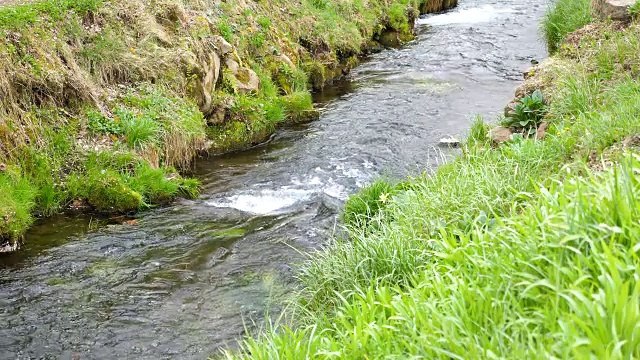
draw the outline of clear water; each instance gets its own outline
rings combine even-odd
[[[254,323],[261,324],[266,312],[277,313],[282,299],[295,288],[295,266],[303,260],[302,253],[319,248],[339,225],[336,219],[346,196],[379,175],[402,177],[433,168],[451,153],[438,151],[437,140],[448,135],[463,137],[476,113],[494,117],[509,100],[531,60],[546,56],[538,34],[538,22],[546,6],[542,0],[463,0],[456,10],[419,19],[417,39],[401,49],[381,52],[353,71],[350,78],[316,96],[322,109],[319,121],[282,130],[268,143],[244,152],[199,160],[196,172],[204,185],[201,198],[138,214],[136,226],[122,225],[116,218],[111,225],[95,227],[95,219],[62,216],[42,222],[31,230],[21,251],[0,257],[0,358],[134,358],[138,359],[183,358],[204,359],[221,347],[232,346]]]

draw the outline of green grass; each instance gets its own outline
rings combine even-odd
[[[591,0],[557,0],[549,6],[551,7],[546,14],[542,24],[542,31],[545,37],[549,51],[552,53],[557,51],[567,35],[587,24],[592,20],[591,15]]]
[[[294,332],[283,331],[263,342],[248,341],[244,346],[253,359],[352,358],[418,357],[447,359],[522,358],[634,358],[640,355],[640,303],[639,260],[636,253],[640,247],[639,203],[640,185],[634,173],[640,163],[628,157],[622,165],[606,173],[554,184],[530,194],[533,199],[518,215],[500,220],[488,229],[480,221],[469,232],[443,226],[427,247],[408,240],[393,244],[399,253],[410,251],[413,245],[420,250],[422,261],[414,268],[393,267],[408,280],[405,284],[389,281],[351,289],[348,295],[335,295],[336,301],[332,314],[313,317],[315,324],[303,327]]]
[[[272,320],[259,335],[245,339],[238,351],[225,353],[227,358],[278,359],[319,358],[323,359],[426,358],[443,359],[530,358],[627,359],[640,357],[640,189],[638,148],[630,148],[613,158],[606,158],[623,140],[640,135],[640,90],[633,67],[614,64],[637,64],[640,58],[633,48],[640,30],[636,24],[620,32],[606,28],[555,58],[564,65],[553,67],[555,82],[545,91],[551,101],[547,120],[552,122],[545,140],[520,139],[492,149],[486,139],[487,127],[481,120],[475,122],[461,156],[434,172],[402,184],[399,189],[384,181],[377,181],[348,200],[344,214],[347,236],[333,240],[301,266],[299,278],[303,286],[289,306],[285,320]],[[592,152],[605,163],[605,170],[593,163]],[[606,33],[608,41],[596,41]]]
[[[53,21],[61,20],[67,11],[72,11],[80,16],[84,16],[87,12],[94,11],[101,5],[102,0],[45,0],[29,4],[4,6],[0,10],[0,29],[15,29],[39,22],[43,20],[43,15],[49,16]]]
[[[35,207],[36,203],[37,189],[27,180],[17,174],[10,174],[0,173],[0,192],[2,195],[0,198],[0,213],[2,217],[0,224],[0,238],[13,240],[17,239],[21,235],[25,228],[31,225],[34,219],[31,215],[31,210]]]

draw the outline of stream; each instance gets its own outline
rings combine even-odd
[[[446,136],[464,137],[477,113],[492,121],[510,99],[532,60],[547,56],[538,28],[547,4],[542,0],[463,0],[455,10],[419,18],[416,39],[400,49],[390,49],[370,57],[347,78],[315,96],[322,113],[317,121],[280,130],[269,142],[243,152],[198,160],[196,174],[203,184],[201,197],[137,214],[136,225],[108,224],[88,217],[63,215],[42,221],[30,230],[20,251],[0,257],[0,359],[113,359],[206,358],[221,348],[234,345],[248,330],[264,324],[265,313],[278,314],[282,300],[296,288],[296,265],[305,259],[305,254],[321,247],[340,227],[338,216],[347,196],[378,176],[401,178],[434,168],[455,154],[455,150],[438,149],[438,140]]]

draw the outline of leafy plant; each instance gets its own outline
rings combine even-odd
[[[509,112],[509,116],[504,120],[503,125],[510,127],[523,128],[526,132],[530,134],[535,131],[547,112],[547,106],[545,105],[542,92],[538,89],[536,90],[530,95],[525,96],[519,100],[514,109]]]
[[[87,113],[87,128],[92,135],[107,134],[112,134],[117,135],[122,134],[122,128],[121,124],[113,119],[109,118],[105,116],[101,113],[97,111],[91,111]]]

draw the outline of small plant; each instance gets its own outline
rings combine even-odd
[[[405,183],[395,184],[383,179],[379,179],[360,190],[358,193],[351,195],[345,204],[345,208],[342,217],[344,224],[350,227],[355,227],[364,228],[370,225],[372,219],[380,213],[397,192],[403,190]]]
[[[225,19],[221,19],[217,24],[216,27],[221,36],[226,40],[230,42],[234,41],[233,40],[234,28],[225,21]]]
[[[105,116],[101,113],[97,111],[91,111],[87,113],[87,128],[92,135],[110,134],[117,135],[122,134],[122,128],[119,122]]]
[[[525,130],[526,133],[530,134],[535,131],[547,112],[547,108],[544,102],[543,95],[540,90],[536,90],[530,95],[528,95],[520,99],[513,110],[509,112],[509,116],[504,120],[503,125],[509,127],[521,128]]]

